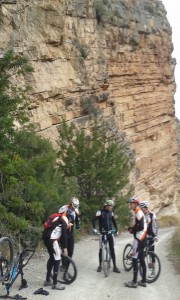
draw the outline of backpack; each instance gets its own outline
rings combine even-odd
[[[60,213],[53,213],[53,214],[49,216],[46,220],[43,225],[44,227],[44,229],[48,229],[52,227],[56,222],[59,218],[60,217],[64,214]]]

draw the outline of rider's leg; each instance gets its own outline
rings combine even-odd
[[[133,282],[136,283],[137,283],[138,269],[138,259],[136,258],[132,258],[133,270]]]
[[[116,267],[116,260],[114,248],[114,239],[112,235],[113,234],[109,234],[108,236],[108,240],[109,244],[110,252],[114,267]]]
[[[102,262],[102,249],[100,247],[99,252],[99,266],[101,266]]]
[[[141,264],[142,270],[142,282],[145,283],[146,283],[146,266],[144,256],[144,249],[140,249],[139,254],[140,266]]]
[[[114,238],[112,234],[110,234],[109,236],[108,234],[108,239],[110,251],[111,256],[113,263],[113,267],[114,265],[113,271],[117,273],[120,273],[120,271],[118,267],[116,265],[116,259],[114,245]]]
[[[67,248],[68,252],[68,256],[72,258],[74,250],[74,236],[72,234],[68,234],[68,247]]]
[[[46,281],[47,283],[50,282],[50,278],[54,262],[53,250],[53,246],[51,241],[48,239],[50,238],[46,239],[45,238],[44,243],[45,245],[49,254],[49,258],[47,262],[47,266]]]

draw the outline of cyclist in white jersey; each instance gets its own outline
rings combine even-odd
[[[133,210],[134,214],[134,221],[131,227],[128,228],[129,232],[134,235],[133,246],[132,258],[133,270],[133,280],[128,282],[125,282],[125,286],[131,288],[137,288],[138,284],[139,285],[143,287],[146,287],[146,266],[144,258],[144,248],[146,244],[147,223],[146,222],[144,214],[139,206],[139,199],[135,196],[133,196],[127,201],[130,205],[130,209]],[[138,270],[138,261],[139,259],[143,272],[141,281],[137,282]]]
[[[149,250],[153,252],[155,251],[155,247],[154,242],[157,242],[158,240],[158,227],[156,215],[154,212],[149,211],[149,202],[147,201],[143,201],[139,203],[141,208],[144,213],[146,219],[147,225],[147,239],[149,240],[149,244],[150,244]],[[150,275],[154,276],[155,260],[154,256],[152,259],[152,274]]]

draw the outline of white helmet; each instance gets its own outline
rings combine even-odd
[[[147,210],[149,206],[149,202],[147,201],[142,201],[144,202],[140,202],[140,207],[142,208],[146,208]]]
[[[74,208],[78,208],[79,206],[79,199],[75,197],[74,196],[71,200],[72,205]]]

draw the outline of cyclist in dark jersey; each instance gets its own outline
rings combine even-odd
[[[103,209],[97,211],[96,214],[95,218],[93,218],[92,223],[93,231],[96,235],[97,232],[96,227],[96,222],[98,219],[99,225],[99,231],[105,230],[106,231],[111,231],[113,228],[114,225],[116,235],[118,232],[117,225],[116,221],[114,217],[114,212],[113,214],[112,209],[114,204],[112,200],[107,200],[104,204]],[[114,238],[112,233],[109,233],[107,237],[108,239],[111,255],[111,256],[113,263],[114,266],[113,271],[117,273],[120,273],[120,271],[118,267],[116,265],[116,260],[114,246]],[[97,271],[97,272],[101,272],[102,268],[101,266],[102,262],[102,250],[100,247],[99,252],[99,265]]]
[[[47,249],[49,254],[49,258],[47,262],[47,270],[46,279],[44,282],[44,286],[52,286],[52,289],[57,290],[64,290],[66,286],[58,285],[57,283],[57,279],[60,262],[61,257],[61,253],[59,243],[60,242],[61,247],[63,256],[67,256],[67,236],[68,220],[66,216],[57,216],[52,220],[52,224],[49,228],[45,229],[44,229],[42,238]],[[51,273],[53,269],[53,283],[51,280]]]
[[[70,202],[69,204],[63,206],[59,209],[59,213],[63,213],[67,217],[69,221],[69,225],[70,225],[67,232],[67,240],[68,256],[72,258],[74,250],[74,225],[78,230],[80,227],[80,223],[79,212],[78,207],[79,209],[79,199],[75,197],[73,197]]]

